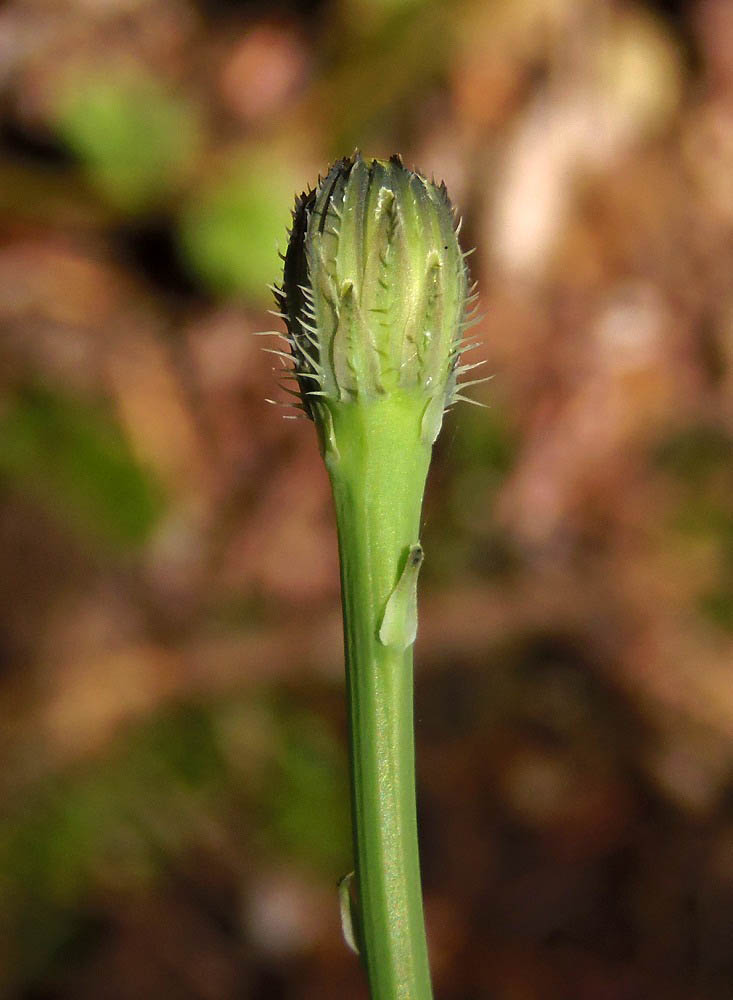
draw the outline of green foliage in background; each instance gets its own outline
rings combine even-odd
[[[655,460],[662,470],[677,481],[678,504],[673,525],[683,535],[708,543],[718,555],[718,577],[709,588],[698,596],[698,609],[706,619],[725,631],[733,632],[733,510],[730,499],[733,488],[733,440],[726,430],[718,426],[696,425],[670,435],[656,449]]]
[[[11,953],[21,975],[50,969],[83,927],[85,896],[89,897],[95,884],[107,887],[122,886],[128,891],[149,882],[157,874],[161,856],[183,850],[196,835],[190,817],[205,811],[218,790],[223,768],[209,715],[203,707],[185,705],[161,714],[119,738],[103,757],[40,782],[19,801],[6,800],[5,814],[0,823],[0,922],[14,928]]]
[[[143,543],[163,512],[165,505],[162,489],[136,461],[120,429],[102,408],[40,387],[32,387],[20,392],[8,402],[0,413],[0,474],[13,487],[26,493],[78,533],[80,537],[121,549]]]
[[[273,695],[244,702],[182,703],[159,712],[126,730],[101,754],[36,783],[21,796],[5,796],[5,809],[0,821],[0,933],[5,936],[17,977],[51,974],[68,959],[69,950],[87,931],[86,920],[98,892],[132,894],[162,880],[180,864],[185,871],[187,851],[218,851],[227,843],[226,858],[243,855],[249,842],[335,881],[348,859],[348,800],[344,752],[316,714]],[[231,724],[233,716],[245,718],[259,734],[261,745],[255,769],[240,773],[240,763],[250,769],[252,758],[239,762],[242,736]]]
[[[198,146],[198,130],[196,117],[187,102],[171,94],[158,82],[151,78],[135,78],[113,75],[107,78],[96,75],[75,77],[59,100],[56,126],[61,138],[81,160],[92,184],[114,208],[133,213],[153,207],[171,193],[191,169]]]
[[[272,301],[268,285],[279,270],[278,249],[283,243],[283,234],[290,218],[289,208],[297,180],[273,158],[259,156],[240,160],[226,166],[220,176],[202,191],[197,191],[184,210],[180,223],[180,241],[183,252],[192,269],[215,294],[225,296],[245,296],[251,303],[268,304]]]
[[[263,830],[267,835],[267,844],[319,871],[331,879],[340,877],[350,864],[351,848],[349,833],[350,810],[345,753],[321,720],[311,712],[282,703],[274,706],[278,732],[275,754],[266,771],[261,800],[264,819]]]
[[[512,565],[511,537],[495,522],[493,503],[515,462],[519,446],[518,435],[499,404],[493,401],[489,408],[463,407],[459,420],[454,417],[446,422],[446,453],[453,470],[448,484],[446,508],[451,523],[450,530],[437,532],[429,544],[431,556],[425,567],[426,577],[443,578],[447,575],[461,579],[467,572],[493,578],[507,571]],[[476,546],[476,537],[480,537],[483,544]]]

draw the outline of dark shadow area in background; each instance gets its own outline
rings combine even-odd
[[[64,167],[77,163],[78,159],[69,148],[49,132],[40,130],[31,131],[20,122],[7,115],[0,118],[0,156],[21,163],[35,163],[52,167]]]
[[[263,2],[263,0],[196,0],[196,6],[209,18],[214,19],[239,14],[247,16],[276,16],[283,13],[293,13],[308,17],[319,13],[329,6],[329,0],[297,0],[293,3],[286,0],[272,0],[272,2]]]

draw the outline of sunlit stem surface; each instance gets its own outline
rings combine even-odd
[[[431,449],[420,437],[426,398],[412,394],[395,393],[367,404],[328,403],[333,421],[333,437],[323,445],[335,502],[340,552],[349,717],[352,808],[359,942],[373,1000],[428,1000],[432,996],[423,915],[417,836],[414,761],[412,643],[406,621],[404,643],[400,643],[400,622],[391,629],[398,639],[387,644],[379,638],[387,604],[419,539],[420,514]]]

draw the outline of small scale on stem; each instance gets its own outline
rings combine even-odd
[[[300,407],[315,423],[333,491],[339,541],[348,700],[352,810],[355,866],[355,926],[373,1000],[428,1000],[432,995],[422,908],[415,805],[412,648],[417,630],[417,578],[424,554],[419,543],[420,516],[431,451],[447,407],[458,397],[457,376],[475,366],[458,364],[475,297],[446,189],[405,168],[399,159],[365,161],[358,153],[335,164],[316,188],[297,198],[281,287],[275,289],[279,315],[285,319]]]

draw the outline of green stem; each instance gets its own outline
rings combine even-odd
[[[432,997],[422,907],[415,803],[412,640],[386,645],[378,638],[386,605],[398,582],[410,550],[418,543],[421,507],[431,448],[422,442],[420,430],[425,401],[408,394],[394,394],[366,405],[328,403],[333,420],[333,440],[324,450],[335,501],[340,551],[349,714],[352,811],[360,946],[373,1000],[428,1000]]]

